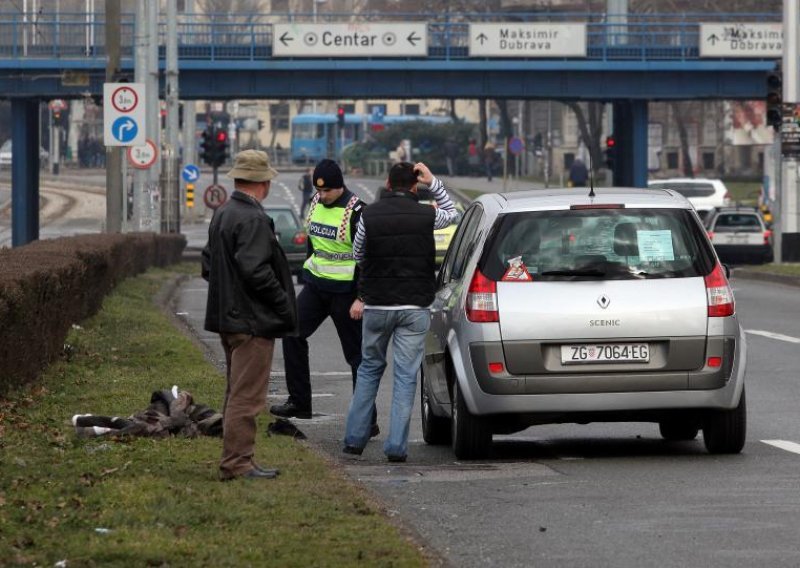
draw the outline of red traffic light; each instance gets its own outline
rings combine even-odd
[[[337,110],[337,115],[340,117],[344,117],[345,113],[345,111],[344,107],[339,106]]]
[[[615,138],[609,135],[606,139],[606,146],[607,148],[611,148],[615,146],[616,144]]]
[[[227,139],[227,134],[222,131],[218,131],[216,135],[216,140],[219,142],[225,142]]]

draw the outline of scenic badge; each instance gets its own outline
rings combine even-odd
[[[521,255],[508,260],[509,267],[504,274],[501,280],[505,281],[528,282],[533,280],[525,265],[524,265]]]

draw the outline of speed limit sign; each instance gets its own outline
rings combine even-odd
[[[145,144],[141,146],[132,146],[128,147],[127,154],[128,160],[131,166],[138,169],[148,169],[155,163],[158,154],[156,145],[152,140],[147,139]]]

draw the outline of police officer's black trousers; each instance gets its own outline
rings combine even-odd
[[[315,332],[328,316],[332,318],[341,343],[344,358],[351,368],[353,389],[355,385],[358,367],[361,362],[362,321],[350,318],[349,310],[355,298],[355,292],[343,294],[324,292],[307,283],[297,297],[299,332],[297,337],[282,337],[282,346],[286,369],[286,378],[289,400],[302,409],[312,410],[308,338]]]

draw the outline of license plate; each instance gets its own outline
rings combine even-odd
[[[649,345],[645,343],[636,343],[632,344],[589,344],[561,345],[561,354],[562,364],[612,363],[621,362],[649,362]]]

